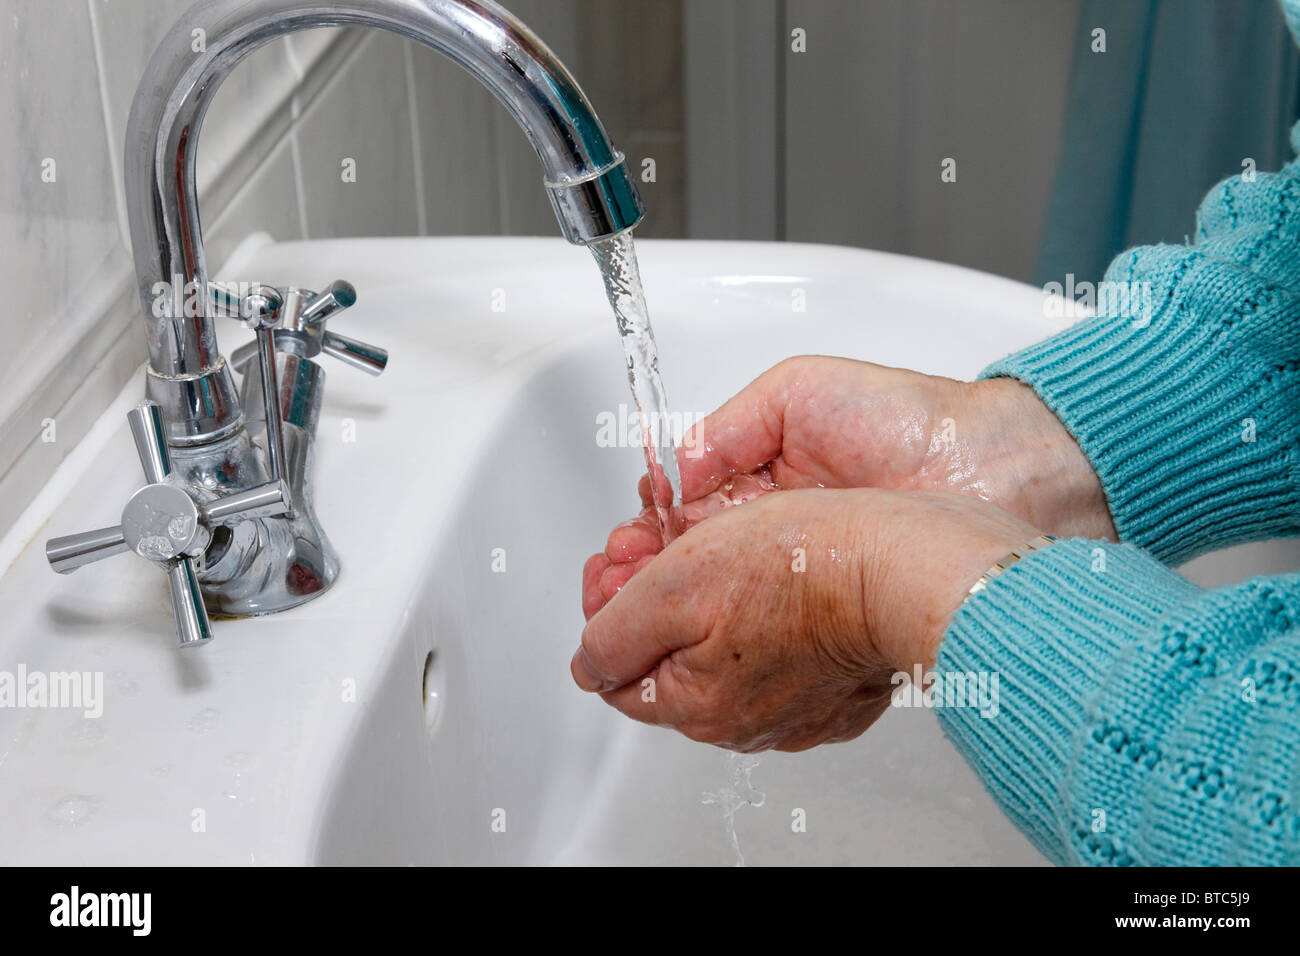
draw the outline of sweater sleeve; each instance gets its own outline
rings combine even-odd
[[[1300,574],[1258,579],[1215,591],[1200,590],[1136,547],[1075,539],[1036,552],[998,576],[958,610],[940,648],[936,672],[943,675],[979,675],[996,690],[995,707],[939,706],[940,723],[1014,823],[1050,858],[1060,863],[1127,865],[1297,865],[1300,853]]]
[[[1011,376],[1030,384],[1073,434],[1098,473],[1121,539],[1141,545],[1172,564],[1230,544],[1300,533],[1300,214],[1300,164],[1294,161],[1277,174],[1238,175],[1214,187],[1199,209],[1196,241],[1186,246],[1159,245],[1136,248],[1116,258],[1096,292],[1096,316],[990,366],[981,376]],[[1300,147],[1300,123],[1292,132],[1293,146]]]

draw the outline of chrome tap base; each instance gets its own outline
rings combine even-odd
[[[277,364],[286,470],[283,478],[290,488],[291,514],[244,521],[215,536],[204,555],[198,575],[209,611],[227,616],[257,615],[287,610],[323,594],[338,578],[340,562],[315,514],[312,482],[315,434],[326,373],[316,363],[288,354],[279,354]],[[269,481],[265,419],[258,401],[262,386],[258,363],[249,363],[241,389],[250,416],[246,426],[225,440],[172,449],[174,474],[193,492],[216,499]]]
[[[151,366],[146,371],[146,398],[157,403],[167,424],[167,443],[173,447],[200,445],[221,439],[233,434],[245,424],[229,364],[218,354],[215,366],[196,374],[171,377],[161,374]]]

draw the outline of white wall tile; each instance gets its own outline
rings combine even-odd
[[[636,233],[642,237],[681,237],[686,231],[684,68],[683,43],[685,29],[682,0],[639,0],[635,3],[608,3],[603,0],[579,0],[578,59],[569,65],[591,101],[615,147],[624,152],[646,206],[646,215]],[[642,179],[642,161],[654,159],[655,180]],[[705,40],[712,47],[708,60],[719,60],[718,37],[715,33]],[[711,193],[717,190],[717,180],[705,184]],[[713,12],[725,9],[712,2]],[[755,7],[754,0],[747,0],[749,10]]]
[[[284,137],[251,176],[245,181],[224,210],[204,228],[205,253],[209,269],[215,274],[238,245],[253,232],[267,232],[278,242],[303,238],[292,151],[289,138]],[[246,281],[257,281],[257,276],[246,276]]]
[[[341,35],[349,31],[349,28],[333,27],[301,31],[287,36],[286,41],[292,60],[299,71],[300,76],[305,75],[312,65],[324,56],[331,45],[339,41]]]
[[[684,29],[686,206],[685,217],[691,238],[748,239],[771,240],[781,238],[780,191],[780,124],[781,74],[777,67],[783,38],[777,35],[777,0],[685,0]]]
[[[196,166],[201,199],[210,199],[219,208],[229,200],[229,191],[221,192],[221,187],[244,179],[249,169],[258,165],[277,137],[258,135],[282,112],[279,129],[288,130],[288,102],[300,79],[290,60],[286,39],[279,39],[251,53],[222,83],[202,124]],[[158,43],[191,4],[193,0],[88,0],[99,43],[109,129],[116,152],[114,160],[119,179],[127,119],[139,80]]]
[[[940,0],[881,0],[867,5],[847,0],[787,0],[781,66],[785,73],[785,238],[874,247],[958,263],[1023,279],[1031,278],[1046,203],[1055,171],[1078,8],[1077,0],[1046,4],[1031,0],[990,0],[972,5]],[[788,53],[788,28],[806,29],[807,52]],[[946,158],[956,159],[957,182],[942,183],[939,164]]]
[[[59,410],[40,391],[52,375],[61,354],[72,348],[96,316],[87,311],[110,274],[124,267],[90,25],[84,4],[70,5],[62,17],[49,17],[47,5],[39,0],[11,0],[0,14],[0,46],[4,53],[8,81],[0,87],[0,236],[0,286],[6,289],[5,308],[0,311],[0,381],[0,474],[4,473],[23,449],[37,439],[41,420]],[[52,162],[53,182],[42,180],[46,161]]]
[[[403,38],[375,30],[367,35],[347,62],[334,74],[304,111],[295,130],[302,190],[307,199],[305,214],[308,238],[415,234],[418,230],[414,157]],[[356,182],[345,182],[342,175],[344,160],[355,161]]]
[[[500,107],[486,88],[468,73],[442,54],[411,44],[410,53],[417,131],[423,180],[427,230],[435,234],[495,234],[501,231],[501,190],[495,122]]]

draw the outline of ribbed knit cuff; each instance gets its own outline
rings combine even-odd
[[[1147,282],[1146,308],[1125,308],[1090,319],[990,366],[980,377],[1010,376],[1029,384],[1062,421],[1097,470],[1121,539],[1134,542],[1172,564],[1229,544],[1300,533],[1300,370],[1257,345],[1270,329],[1285,330],[1294,327],[1295,297],[1263,282],[1248,270],[1181,247],[1142,247],[1115,261],[1106,278],[1112,289]]]
[[[1077,862],[1080,854],[1071,848],[1087,844],[1094,821],[1091,808],[1069,806],[1068,779],[1078,764],[1083,734],[1095,697],[1115,663],[1140,635],[1147,634],[1170,609],[1193,599],[1203,592],[1136,547],[1070,539],[1033,553],[991,580],[985,590],[968,598],[951,623],[939,650],[936,672],[947,683],[950,675],[961,675],[962,687],[984,675],[984,688],[996,688],[995,707],[938,706],[941,725],[1011,819],[1045,855],[1057,862]]]

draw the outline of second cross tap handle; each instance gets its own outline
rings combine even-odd
[[[312,360],[323,352],[354,368],[376,376],[385,370],[389,357],[387,350],[328,330],[327,323],[332,317],[354,305],[358,294],[350,282],[337,279],[321,292],[296,289],[277,290],[284,304],[281,326],[274,331],[275,348]],[[260,341],[241,346],[232,353],[231,362],[236,371],[242,372],[247,363],[259,355]]]
[[[355,304],[357,300],[356,288],[346,280],[338,279],[324,290],[308,297],[292,323],[292,328],[308,342],[308,358],[322,352],[360,370],[376,376],[385,370],[389,353],[384,349],[327,330],[326,323],[331,317]]]
[[[374,376],[381,374],[386,367],[388,356],[387,350],[326,330],[323,336],[321,345],[322,351],[344,363]]]
[[[336,280],[324,290],[310,297],[302,307],[297,317],[296,327],[300,329],[309,326],[322,324],[335,314],[354,305],[357,299],[355,287],[345,280]]]
[[[325,323],[330,317],[355,304],[357,297],[355,288],[345,280],[336,280],[326,289],[312,296],[301,309],[296,327],[316,339],[319,344],[319,350],[355,368],[376,376],[385,370],[388,359],[388,351],[325,329]]]

